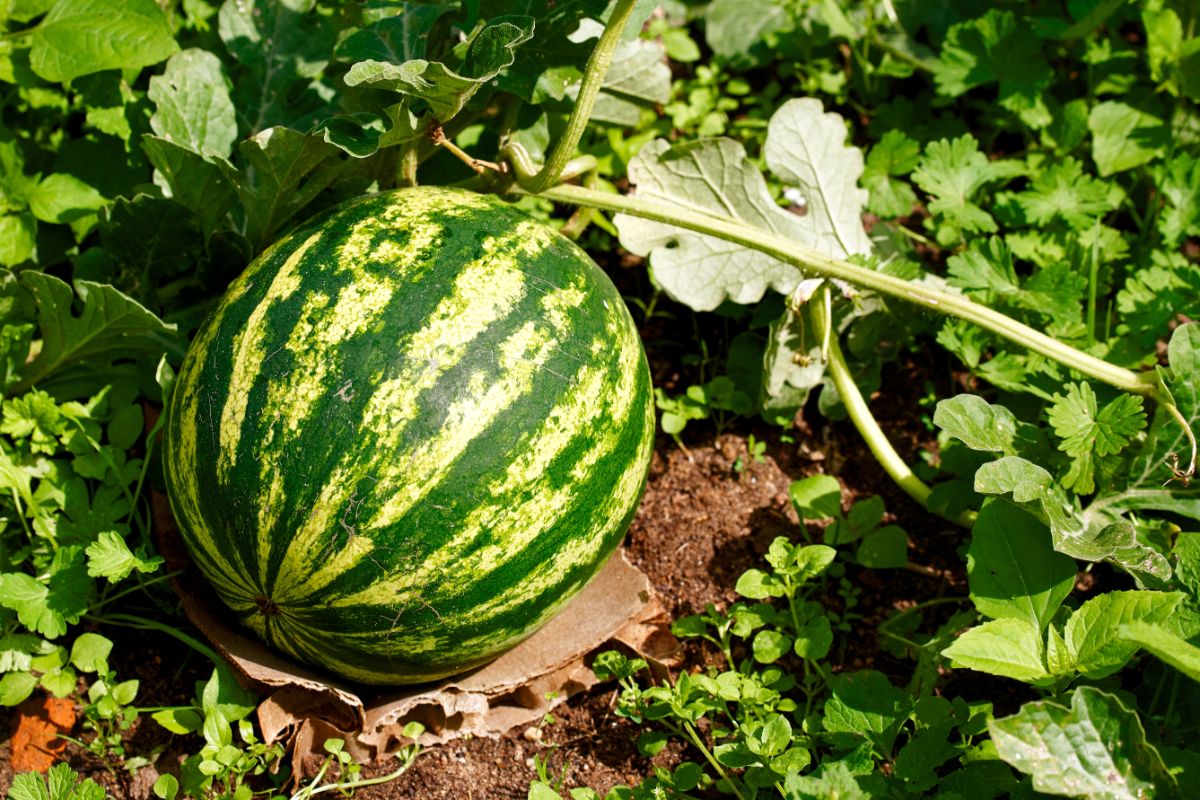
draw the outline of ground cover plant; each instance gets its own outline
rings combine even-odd
[[[714,551],[710,596],[670,594],[691,577],[649,570],[673,611],[686,658],[680,670],[658,681],[630,654],[599,653],[593,668],[619,688],[579,704],[620,722],[592,733],[635,743],[634,772],[590,786],[571,767],[581,733],[501,771],[491,796],[590,797],[1185,797],[1200,768],[1195,742],[1200,664],[1200,490],[1194,482],[1200,363],[1200,12],[1188,2],[773,2],[416,2],[11,0],[0,5],[0,350],[4,391],[0,424],[0,703],[72,698],[82,720],[70,731],[69,765],[11,778],[10,797],[239,797],[353,792],[365,797],[462,796],[447,759],[409,747],[364,778],[333,739],[319,773],[296,775],[251,723],[254,698],[180,616],[152,536],[151,494],[162,490],[161,415],[189,340],[231,281],[272,242],[339,202],[399,186],[450,186],[497,194],[577,240],[620,285],[651,358],[661,434],[645,510],[629,541],[643,565],[670,547],[676,505],[657,491],[679,473],[750,495],[777,478],[788,501],[729,575]],[[196,654],[172,682],[123,658],[132,627]],[[854,431],[858,451],[831,464],[827,444]],[[551,719],[527,741],[557,741]]]

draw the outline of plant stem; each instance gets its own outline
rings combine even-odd
[[[130,614],[115,613],[108,615],[93,617],[97,622],[132,628],[156,630],[168,634],[189,646],[206,657],[215,664],[229,663],[214,649],[168,624]]]
[[[931,488],[917,477],[894,448],[870,411],[866,401],[855,382],[836,336],[831,336],[828,342],[827,365],[832,378],[850,418],[879,463],[900,488],[927,510],[963,527],[971,528],[976,515],[972,512],[965,512],[955,517],[948,516],[928,507]],[[810,305],[815,324],[819,329],[831,327],[826,306],[817,297]]]
[[[1173,474],[1173,480],[1179,480],[1186,488],[1195,474],[1198,452],[1198,446],[1196,437],[1186,419],[1173,402],[1166,402],[1161,404],[1182,428],[1190,445],[1190,460],[1182,469],[1178,465],[1178,457],[1173,453],[1171,457],[1175,463],[1167,463]]]
[[[727,773],[711,752],[705,745],[696,728],[689,722],[684,720],[682,725],[687,737],[691,742],[714,768],[718,775],[728,783],[739,800],[748,800],[742,794],[734,778]]]
[[[1092,356],[964,296],[946,292],[837,259],[773,233],[733,218],[713,215],[703,211],[656,200],[621,195],[568,185],[559,185],[539,193],[542,197],[554,201],[632,215],[708,235],[765,253],[795,266],[808,274],[840,279],[941,313],[968,321],[1094,379],[1131,393],[1163,401],[1154,373],[1137,373]],[[513,192],[532,193],[527,189],[515,185]]]
[[[22,39],[32,35],[41,25],[37,25],[23,30],[13,31],[4,33],[0,33],[0,43]]]
[[[1100,223],[1098,218],[1094,228],[1095,238],[1089,252],[1089,290],[1087,310],[1087,320],[1088,342],[1089,346],[1096,343],[1096,322],[1098,298],[1099,270],[1099,257],[1098,252],[1100,237]]]
[[[157,576],[152,579],[140,582],[133,586],[116,593],[103,599],[90,609],[90,613],[94,614],[100,609],[110,604],[116,600],[137,591],[142,590],[149,586],[172,579],[183,573],[180,571],[176,571]]]
[[[419,165],[419,147],[417,143],[411,143],[403,149],[400,158],[400,176],[401,185],[407,187],[413,187],[417,186],[417,169]]]
[[[555,146],[541,170],[523,185],[528,191],[535,194],[542,192],[556,183],[566,164],[570,161],[587,125],[598,94],[601,88],[622,33],[636,4],[636,0],[618,0],[606,27],[587,63],[577,99],[572,110],[564,133]]]

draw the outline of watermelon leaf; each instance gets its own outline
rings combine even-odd
[[[218,31],[225,45],[239,64],[230,74],[240,133],[244,136],[256,134],[278,124],[304,130],[329,110],[328,90],[318,86],[318,79],[330,59],[336,32],[328,15],[313,13],[316,0],[293,0],[289,2],[275,2],[267,0],[232,0],[222,5],[218,17]]]
[[[165,351],[181,357],[184,347],[175,325],[165,323],[145,307],[113,287],[84,280],[75,281],[75,290],[59,279],[44,273],[25,271],[19,275],[20,284],[32,294],[37,305],[37,318],[40,335],[40,347],[35,358],[23,368],[20,381],[6,390],[9,395],[23,392],[35,385],[43,385],[50,376],[61,377],[61,372],[69,368],[84,368],[96,373],[98,381],[105,381],[103,367],[138,352],[159,355]],[[77,295],[82,306],[82,312],[78,317],[72,312],[72,305]]]
[[[423,101],[413,108],[426,107],[437,121],[444,123],[456,116],[478,91],[514,61],[516,49],[533,37],[533,21],[527,18],[511,17],[487,26],[473,39],[460,66],[452,68],[441,62],[417,58],[398,64],[374,60],[361,61],[353,65],[344,78],[348,86],[389,90],[406,96],[410,102]]]
[[[228,156],[237,137],[237,123],[235,110],[229,92],[229,85],[220,60],[210,52],[194,48],[179,52],[168,60],[164,74],[150,78],[148,95],[158,108],[150,119],[150,126],[158,136],[202,155]]]
[[[840,116],[824,113],[820,101],[807,98],[786,102],[771,118],[765,152],[769,168],[780,179],[793,187],[809,211],[802,217],[790,214],[777,206],[760,171],[747,159],[743,146],[729,139],[701,140],[674,146],[660,139],[646,145],[628,167],[639,196],[678,206],[681,215],[700,211],[720,216],[730,216],[837,258],[870,253],[870,244],[860,219],[867,195],[855,185],[864,168],[860,150],[845,146],[845,126]],[[657,279],[671,296],[697,310],[712,310],[726,300],[744,304],[757,302],[768,288],[790,295],[803,277],[797,268],[763,253],[665,224],[618,214],[615,219],[624,246],[635,253],[649,256]]]
[[[216,162],[241,201],[240,225],[242,234],[250,243],[255,254],[266,247],[288,221],[304,208],[337,177],[343,166],[335,148],[320,139],[283,127],[271,127],[241,142],[238,147],[240,170],[224,160]]]

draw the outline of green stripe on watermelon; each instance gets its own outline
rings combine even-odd
[[[493,197],[422,188],[376,196],[341,207],[292,233],[250,266],[199,333],[179,376],[168,417],[166,459],[171,501],[192,556],[225,601],[268,643],[302,660],[364,683],[398,683],[429,680],[476,666],[528,635],[583,585],[615,549],[637,505],[650,457],[654,425],[648,370],[633,323],[613,285],[574,244]]]

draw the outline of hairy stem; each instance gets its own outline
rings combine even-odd
[[[771,232],[730,217],[722,217],[660,201],[621,195],[561,184],[539,193],[542,197],[555,201],[623,213],[660,222],[739,244],[775,257],[797,267],[809,275],[837,278],[947,315],[966,320],[1087,376],[1131,393],[1164,401],[1153,373],[1137,373],[1092,356],[966,297],[895,277],[831,257]],[[528,189],[518,186],[513,191],[530,194]]]
[[[598,94],[601,88],[622,33],[636,4],[636,0],[618,0],[606,27],[587,63],[577,99],[571,112],[564,135],[558,141],[544,165],[538,173],[523,184],[528,191],[536,194],[544,191],[557,182],[564,168],[571,159],[587,125]]]
[[[851,420],[867,444],[875,458],[897,485],[925,509],[963,527],[971,528],[976,515],[972,512],[965,512],[954,518],[929,507],[931,488],[917,477],[894,448],[870,411],[867,403],[855,382],[836,336],[830,336],[828,342],[827,367]],[[831,327],[826,306],[818,297],[810,305],[815,324],[820,330]],[[823,294],[828,294],[827,286]]]

